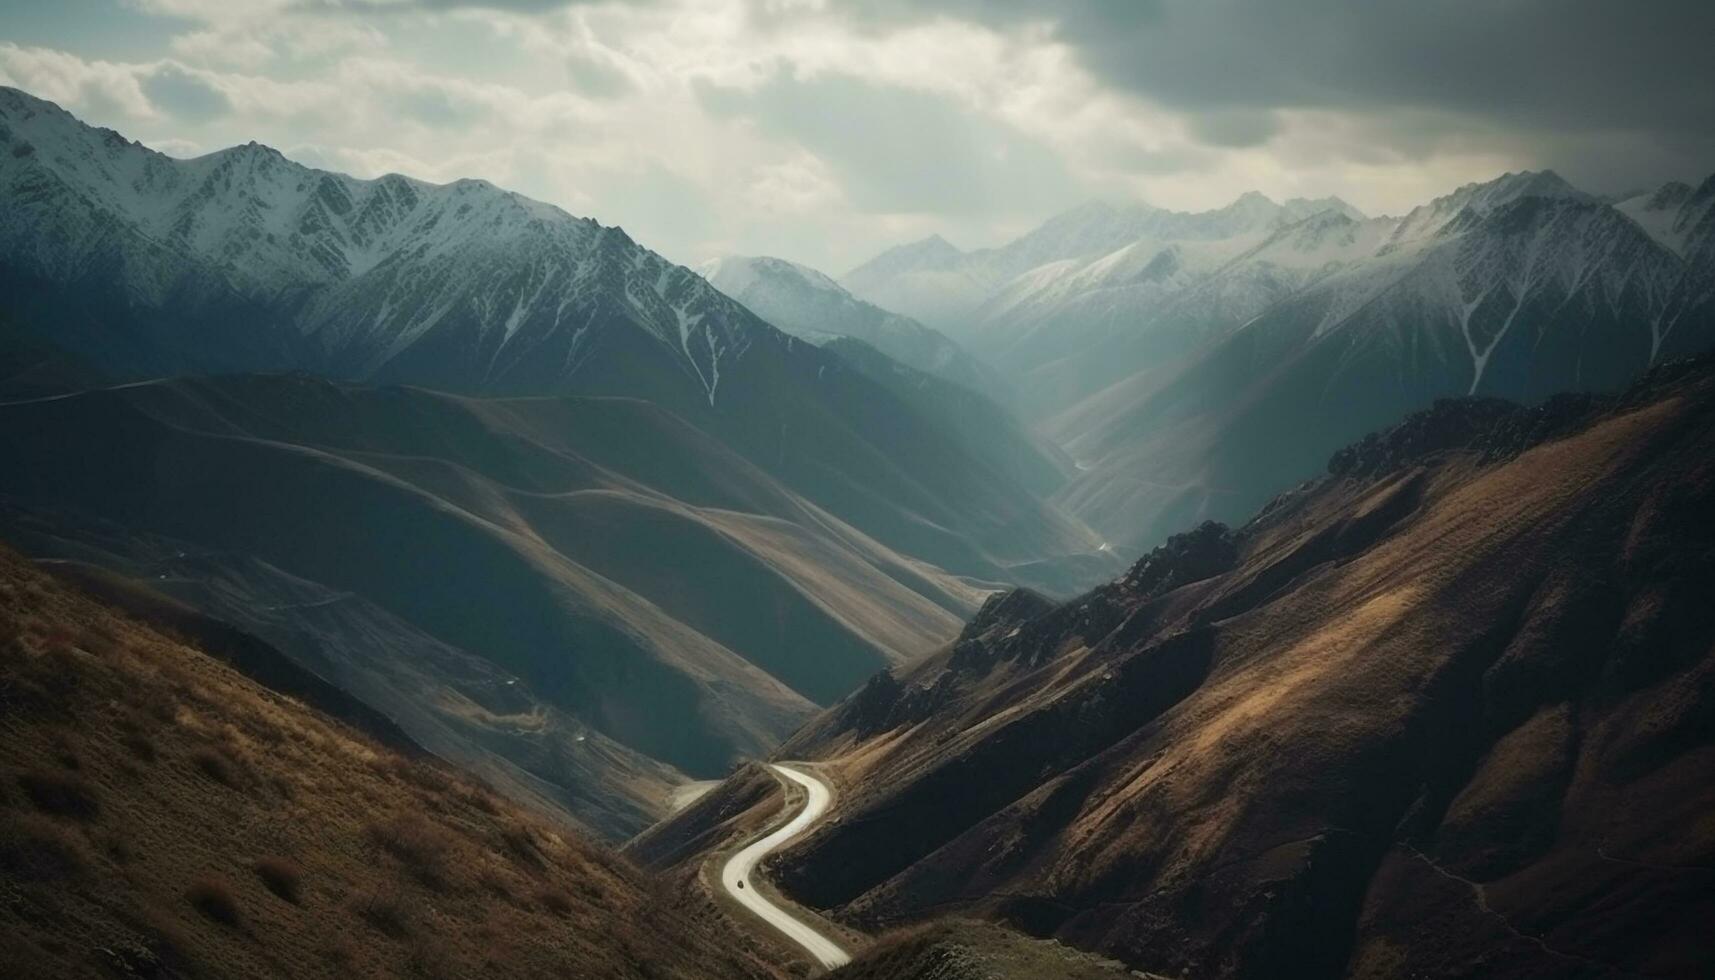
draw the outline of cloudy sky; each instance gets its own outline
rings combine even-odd
[[[1246,189],[1281,196],[1338,194],[1369,212],[1398,212],[1457,185],[1512,169],[1548,167],[1598,193],[1706,177],[1715,169],[1715,4],[1704,0],[947,0],[581,0],[12,0],[0,6],[0,83],[15,85],[171,154],[187,156],[254,139],[309,164],[370,176],[395,171],[434,180],[476,175],[615,225],[682,263],[734,252],[785,255],[840,273],[886,246],[938,231],[962,246],[990,245],[1094,196],[1188,209],[1221,206]]]

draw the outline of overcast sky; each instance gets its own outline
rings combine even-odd
[[[1715,3],[1708,0],[882,0],[635,0],[626,4],[553,0],[10,0],[0,5],[0,78],[173,155],[188,156],[255,139],[308,164],[369,176],[395,171],[436,181],[475,175],[615,225],[681,263],[732,253],[783,255],[840,273],[884,247],[937,231],[964,247],[995,243],[1094,196],[1189,209],[1216,207],[1253,188],[1278,198],[1338,194],[1370,213],[1397,212],[1460,184],[1516,169],[1550,167],[1596,193],[1701,178],[1715,170]]]

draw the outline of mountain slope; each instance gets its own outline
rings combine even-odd
[[[645,401],[589,398],[470,399],[411,389],[361,389],[301,377],[237,377],[138,384],[0,406],[0,493],[24,512],[7,519],[39,553],[81,560],[172,585],[178,597],[257,632],[391,714],[423,743],[570,811],[601,832],[623,836],[655,819],[682,773],[717,775],[735,758],[765,751],[814,708],[848,691],[881,665],[899,662],[944,640],[982,592],[931,567],[899,555],[807,501],[698,430]]]
[[[1715,620],[1704,593],[1715,568],[1715,366],[1708,359],[1661,368],[1620,398],[1566,397],[1534,410],[1484,399],[1449,401],[1335,457],[1330,477],[1279,499],[1241,532],[1211,524],[1171,540],[1114,583],[1061,606],[1021,592],[991,600],[947,651],[896,674],[882,675],[782,746],[781,757],[824,760],[842,790],[842,814],[784,857],[780,882],[794,897],[873,926],[951,914],[983,914],[1172,976],[1312,976],[1700,976],[1712,952],[1704,922],[1715,900],[1715,837],[1710,831]]]
[[[0,689],[7,693],[0,757],[0,939],[8,975],[36,977],[143,976],[476,976],[649,978],[775,977],[774,971],[692,898],[667,901],[637,869],[496,796],[438,761],[385,747],[245,677],[184,642],[101,606],[0,548]]]
[[[1064,485],[1073,464],[1055,445],[1029,431],[1009,413],[989,399],[966,388],[913,369],[858,340],[841,336],[825,343],[824,347],[917,410],[920,415],[944,427],[969,453],[1034,492],[1047,495]]]
[[[648,400],[712,434],[796,490],[886,544],[966,576],[1006,580],[1009,567],[1086,554],[1100,543],[1089,531],[964,451],[928,421],[833,356],[773,328],[700,278],[610,229],[476,180],[437,186],[394,175],[368,181],[305,168],[255,143],[181,162],[82,123],[51,104],[7,88],[0,97],[0,277],[9,311],[52,342],[121,380],[183,373],[302,370],[335,379],[411,384],[472,393],[610,395]]]
[[[947,432],[969,455],[1035,493],[1049,495],[1063,483],[1068,466],[1060,453],[1041,439],[1028,435],[1003,406],[1011,400],[1010,388],[993,371],[969,356],[944,336],[920,324],[856,299],[838,284],[815,270],[774,258],[734,256],[712,261],[701,270],[711,283],[781,329],[835,352],[867,377],[893,393],[920,416]]]
[[[858,299],[832,279],[809,267],[770,257],[728,256],[708,262],[697,271],[716,288],[735,299],[779,329],[819,344],[835,336],[851,337],[864,342],[906,366],[946,380],[1004,403],[1007,389],[999,377],[944,336],[917,322]]]

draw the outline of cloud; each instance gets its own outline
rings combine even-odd
[[[262,18],[234,18],[206,28],[176,35],[169,41],[173,54],[193,63],[253,71],[286,60],[298,63],[324,59],[350,51],[374,52],[386,46],[387,36],[373,27],[344,18],[276,15]]]
[[[703,83],[697,90],[703,106],[714,114],[747,119],[766,134],[792,142],[824,163],[856,207],[876,213],[906,212],[956,214],[1041,208],[1045,203],[1060,204],[1078,192],[1057,155],[1016,130],[941,95],[876,84],[844,74],[799,78],[782,69],[752,91]]]
[[[291,9],[317,12],[398,13],[416,10],[440,11],[463,10],[492,10],[534,15],[544,14],[573,7],[610,3],[614,0],[285,0]],[[653,0],[627,0],[638,6],[650,4]]]
[[[0,43],[0,78],[60,102],[91,121],[186,152],[259,139],[329,168],[371,174],[395,170],[435,180],[477,176],[629,229],[651,246],[690,262],[724,251],[786,255],[838,270],[892,243],[937,231],[973,246],[998,242],[1087,197],[1138,197],[1166,207],[1216,207],[1253,188],[1278,197],[1341,194],[1369,212],[1401,210],[1459,184],[1527,166],[1550,166],[1594,190],[1700,177],[1715,167],[1711,71],[1698,47],[1713,15],[1682,0],[1627,7],[1609,0],[1301,0],[667,0],[588,2],[513,0],[116,0],[152,30],[127,39],[133,62],[102,61],[97,1],[64,18],[60,50]],[[17,17],[0,8],[0,35]]]
[[[1715,36],[1715,5],[1703,0],[1659,0],[1635,5],[1603,0],[1446,0],[1430,3],[1402,0],[1140,0],[1120,4],[1095,0],[875,0],[841,9],[871,29],[950,16],[1010,30],[1039,29],[1076,52],[1079,62],[1105,84],[1200,119],[1192,127],[1214,145],[1241,145],[1262,130],[1233,123],[1276,110],[1337,110],[1374,123],[1377,138],[1400,134],[1386,119],[1398,110],[1440,114],[1444,122],[1479,133],[1505,127],[1537,138],[1512,142],[1549,150],[1571,134],[1628,134],[1637,151],[1675,152],[1672,147],[1715,149],[1715,58],[1709,58],[1708,39]]]
[[[157,107],[178,118],[193,121],[206,121],[230,113],[233,107],[225,92],[200,74],[192,72],[177,64],[168,63],[143,77],[141,82],[144,94]]]
[[[152,120],[157,114],[142,88],[136,71],[130,66],[99,60],[86,60],[58,50],[20,46],[10,42],[0,42],[0,72],[14,85],[69,108],[79,109],[105,125],[127,118]]]
[[[565,69],[581,94],[599,98],[614,98],[630,94],[638,89],[637,80],[624,60],[605,48],[592,44],[571,49],[566,54]]]
[[[151,139],[145,142],[149,147],[169,156],[181,159],[189,159],[202,155],[205,151],[202,145],[192,140],[169,137]]]
[[[1190,120],[1190,131],[1201,141],[1211,146],[1240,148],[1256,146],[1266,142],[1280,131],[1281,124],[1273,112],[1241,109],[1195,113]]]
[[[274,49],[260,37],[241,31],[200,30],[176,36],[171,40],[170,45],[175,54],[197,63],[226,65],[235,67],[261,64],[274,58]]]

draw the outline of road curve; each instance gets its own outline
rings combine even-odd
[[[831,791],[819,777],[782,765],[770,764],[770,768],[781,778],[803,786],[808,796],[803,809],[783,826],[743,848],[729,859],[720,872],[721,885],[730,896],[808,952],[825,968],[832,969],[850,962],[850,956],[832,940],[759,894],[751,877],[752,871],[762,858],[798,837],[820,820],[831,803]]]

